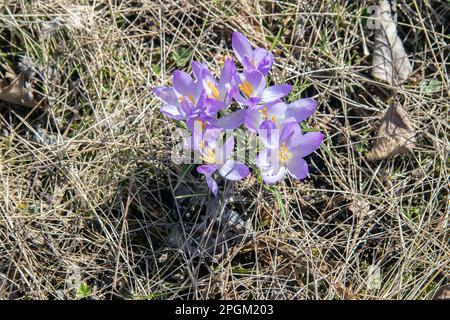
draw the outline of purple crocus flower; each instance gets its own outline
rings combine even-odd
[[[187,127],[192,131],[194,121],[199,120],[207,124],[213,124],[216,119],[216,114],[218,110],[215,105],[208,102],[207,92],[203,88],[203,81],[193,81],[190,75],[182,71],[176,70],[173,76],[173,87],[166,86],[153,88],[154,95],[164,103],[160,110],[164,114],[177,120],[186,120]],[[205,65],[198,63],[196,70],[200,70],[202,73],[208,71]],[[196,78],[198,77],[198,73],[196,73]]]
[[[251,107],[245,112],[244,122],[245,126],[252,132],[257,132],[262,126],[266,128],[275,127],[281,130],[282,129],[281,125],[285,122],[285,119],[293,118],[299,122],[303,121],[313,114],[317,106],[317,102],[313,99],[308,98],[306,99],[300,99],[288,104],[279,99],[268,103],[264,105],[259,105]],[[272,124],[267,123],[272,121]]]
[[[306,162],[303,158],[316,150],[320,145],[324,137],[323,133],[317,132],[310,132],[302,134],[299,124],[295,121],[289,121],[280,132],[279,138],[273,147],[266,148],[259,153],[256,159],[256,165],[260,167],[263,179],[268,184],[274,183],[283,179],[287,171],[294,179],[304,179],[308,174],[308,166]]]
[[[244,179],[250,172],[247,166],[234,160],[228,159],[234,147],[234,137],[232,136],[226,140],[225,144],[221,145],[216,143],[209,143],[211,144],[203,143],[201,150],[201,158],[206,164],[197,167],[197,171],[205,176],[208,187],[216,197],[218,193],[218,187],[217,182],[213,179],[213,174],[217,171],[226,179],[235,181]]]
[[[152,90],[155,95],[163,104],[160,110],[162,113],[177,120],[185,120],[192,114],[193,109],[202,107],[204,103],[203,87],[200,82],[194,82],[190,75],[180,70],[175,70],[173,74],[173,87],[167,86],[157,87]]]
[[[281,98],[289,94],[292,89],[292,85],[275,85],[266,88],[266,78],[260,71],[256,70],[248,71],[235,75],[236,82],[239,92],[234,95],[235,100],[241,104],[252,107],[257,104],[264,104]]]
[[[232,44],[233,50],[237,58],[242,64],[245,71],[256,70],[260,71],[263,75],[267,75],[271,68],[273,64],[274,59],[272,53],[262,48],[257,48],[253,50],[251,45],[246,37],[242,34],[238,32],[233,32],[232,37]]]
[[[257,133],[265,148],[257,155],[256,164],[261,170],[263,180],[268,184],[282,180],[286,173],[297,179],[304,179],[308,174],[308,166],[303,158],[317,149],[323,140],[323,133],[311,132],[302,134],[299,123],[309,117],[315,110],[318,104],[312,99],[300,99],[288,104],[280,100],[291,92],[292,86],[283,84],[266,87],[268,82],[266,78],[274,61],[272,53],[262,48],[253,49],[247,38],[240,33],[234,32],[232,36],[233,51],[243,66],[243,72],[238,74],[234,60],[226,59],[218,80],[211,72],[205,64],[196,61],[192,62],[193,78],[183,71],[175,70],[173,74],[173,86],[155,87],[152,92],[162,103],[161,112],[170,117],[184,122],[189,130],[191,135],[183,135],[185,145],[205,162],[197,167],[197,171],[205,176],[209,188],[217,197],[218,187],[214,177],[216,171],[226,179],[233,180],[241,180],[249,174],[249,168],[244,164],[231,159],[230,155],[234,147],[234,137],[228,138],[224,144],[218,142],[225,130],[235,129],[243,124],[253,133]],[[226,109],[234,100],[239,103],[238,108]]]
[[[218,110],[222,109],[226,107],[231,103],[232,97],[236,91],[236,85],[235,80],[236,68],[235,64],[233,60],[229,58],[225,62],[221,72],[220,79],[218,82],[207,69],[202,71],[201,79],[204,89],[206,93],[207,97],[205,102],[211,105],[213,109]]]

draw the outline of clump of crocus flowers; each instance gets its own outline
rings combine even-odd
[[[250,133],[257,136],[263,146],[253,161],[260,170],[263,181],[269,184],[282,180],[287,172],[294,179],[304,179],[308,174],[308,165],[303,158],[318,149],[324,137],[321,132],[311,132],[303,133],[299,124],[313,114],[318,104],[313,98],[300,99],[290,103],[281,100],[291,92],[292,86],[287,84],[267,86],[267,77],[274,61],[272,53],[264,48],[253,49],[247,37],[235,31],[232,36],[232,45],[234,53],[242,66],[242,70],[238,70],[233,59],[229,58],[225,61],[219,78],[216,78],[204,64],[194,61],[192,67],[195,79],[185,72],[176,69],[173,74],[173,86],[155,87],[152,92],[162,103],[161,112],[174,119],[184,121],[190,132],[190,137],[185,144],[204,162],[197,167],[197,171],[205,176],[208,187],[216,197],[219,189],[214,177],[217,173],[228,180],[241,180],[250,174],[249,168],[245,163],[234,160],[232,156],[235,145],[234,137],[230,136],[222,144],[221,139],[224,132],[243,127]]]

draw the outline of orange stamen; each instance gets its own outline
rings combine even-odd
[[[239,85],[240,90],[248,97],[251,97],[253,94],[253,88],[251,84],[247,81],[244,81],[243,83]]]

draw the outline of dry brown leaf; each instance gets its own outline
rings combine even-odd
[[[11,103],[16,104],[23,106],[32,108],[36,106],[37,102],[36,102],[32,93],[31,88],[27,88],[24,74],[17,75],[12,73],[7,73],[6,76],[10,81],[6,79],[0,79],[0,100],[6,101]]]
[[[372,65],[373,66],[372,73],[373,77],[391,84],[400,84],[407,80],[407,79],[412,72],[412,67],[404,48],[403,44],[397,33],[396,25],[393,19],[389,1],[385,0],[380,0],[377,20],[378,28],[375,33],[375,41]]]
[[[434,293],[433,300],[450,300],[450,285],[445,285],[441,287]]]
[[[383,118],[380,126],[378,130],[377,137],[373,145],[371,150],[367,155],[367,160],[372,161],[385,159],[393,157],[396,155],[404,153],[412,149],[415,144],[415,132],[410,119],[406,111],[397,103],[394,103],[390,105]]]

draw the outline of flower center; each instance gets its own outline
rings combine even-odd
[[[270,120],[274,122],[275,124],[277,119],[275,115],[274,115],[270,117],[269,118],[268,109],[267,107],[263,107],[262,109],[258,110],[258,111],[261,115],[264,121],[265,120]]]
[[[220,94],[217,88],[212,81],[208,81],[207,85],[209,89],[210,93],[210,97],[215,98],[217,100],[219,99],[220,95]]]
[[[263,109],[258,110],[258,111],[264,119],[266,119],[268,115],[268,108],[266,107],[261,108]]]
[[[278,151],[280,161],[282,162],[286,162],[287,160],[291,158],[291,155],[288,150],[285,142],[283,142],[279,149],[279,153]]]
[[[213,150],[209,147],[204,148],[204,141],[202,141],[202,149],[204,149],[202,153],[204,154],[200,157],[200,158],[207,163],[212,164],[216,163],[215,162],[215,154]]]
[[[247,81],[244,81],[243,83],[239,85],[239,89],[248,97],[251,97],[253,93],[253,88],[251,84]]]

